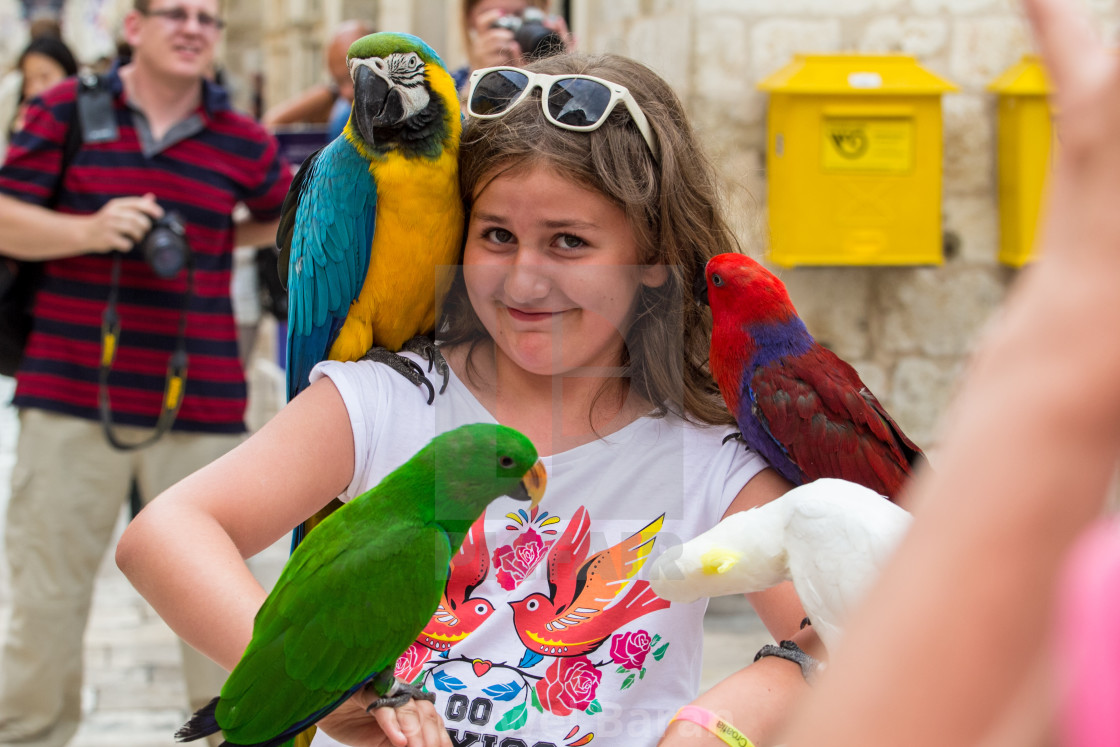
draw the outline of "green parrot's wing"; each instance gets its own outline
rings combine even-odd
[[[368,270],[375,225],[377,186],[370,171],[371,162],[357,150],[344,133],[306,162],[301,170],[306,170],[304,177],[294,182],[285,203],[284,221],[293,221],[290,229],[281,228],[277,236],[287,239],[280,249],[288,254],[288,289],[289,293],[287,386],[289,399],[308,385],[308,375],[315,365],[325,359],[353,301],[358,297]],[[294,207],[294,219],[288,219]]]
[[[297,548],[256,617],[252,641],[222,690],[217,716],[227,739],[237,744],[253,744],[277,735],[281,728],[294,734],[326,714],[382,669],[394,666],[397,659],[417,637],[437,607],[451,556],[450,540],[438,527],[388,523],[373,529],[365,522],[350,521],[344,506]],[[275,683],[270,687],[260,687],[261,682]]]

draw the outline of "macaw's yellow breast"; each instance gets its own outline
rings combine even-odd
[[[394,153],[372,164],[371,169],[377,185],[376,219],[370,265],[359,298],[352,304],[345,323],[331,351],[332,359],[353,360],[360,358],[375,344],[397,351],[405,341],[418,334],[431,333],[460,257],[464,216],[459,191],[456,154],[448,149],[438,160],[408,159]]]

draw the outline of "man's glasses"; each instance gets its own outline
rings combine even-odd
[[[149,10],[141,14],[148,16],[156,16],[164,19],[176,26],[184,26],[193,15],[183,7],[175,7],[166,9]],[[204,32],[215,32],[225,27],[225,20],[201,11],[195,15],[199,26]]]
[[[467,102],[468,114],[480,119],[495,119],[505,115],[526,97],[536,86],[542,89],[541,103],[546,119],[558,128],[588,132],[599,129],[619,102],[623,103],[654,157],[659,160],[659,151],[647,119],[635,100],[624,86],[593,76],[577,74],[553,75],[529,72],[515,67],[492,67],[477,70],[472,73]]]

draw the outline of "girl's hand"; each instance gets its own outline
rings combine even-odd
[[[374,696],[360,691],[349,700],[318,723],[317,727],[340,743],[359,747],[453,747],[443,723],[433,704],[427,701],[414,700],[398,708],[379,708],[370,713],[365,710]]]

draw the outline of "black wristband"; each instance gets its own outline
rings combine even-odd
[[[798,664],[806,681],[811,682],[813,677],[823,666],[820,661],[806,653],[794,642],[790,640],[783,640],[778,645],[770,644],[763,646],[754,657],[754,661],[767,656],[775,656]]]

